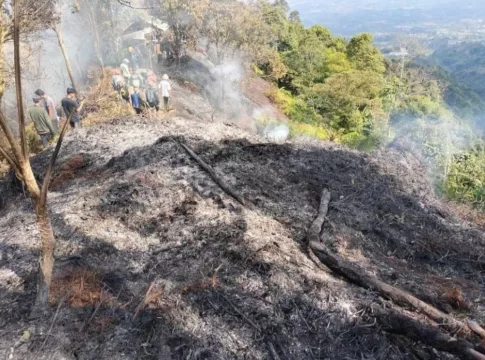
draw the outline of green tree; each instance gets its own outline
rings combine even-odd
[[[355,69],[363,71],[371,71],[382,74],[386,71],[384,56],[380,52],[373,44],[373,35],[366,33],[355,36],[352,38],[347,46],[347,54]]]
[[[383,110],[382,103],[380,96],[384,88],[384,80],[382,76],[369,71],[352,70],[347,72],[335,74],[326,80],[324,84],[318,84],[308,91],[306,95],[308,104],[318,112],[326,120],[328,125],[334,129],[343,133],[355,133],[360,136],[385,119],[385,114]]]
[[[336,73],[340,73],[352,70],[352,66],[345,52],[340,52],[332,48],[327,50],[326,57],[326,67],[325,71],[326,77],[328,77]]]
[[[198,13],[200,20],[200,24],[198,25],[199,35],[203,37],[214,47],[216,54],[216,61],[221,64],[227,56],[231,56],[242,51],[246,50],[244,55],[249,55],[257,53],[263,46],[267,44],[271,36],[271,32],[263,21],[262,15],[257,7],[250,4],[245,4],[238,1],[209,1],[206,7]]]
[[[296,24],[301,25],[302,25],[301,16],[300,18],[300,13],[297,11],[293,11],[289,14],[288,19],[289,21]]]
[[[304,89],[312,86],[316,83],[321,83],[324,81],[326,70],[326,55],[327,49],[322,41],[318,37],[311,33],[307,33],[300,41],[297,48],[283,53],[283,59],[289,70],[288,73],[292,78],[291,82],[293,87],[299,91],[303,91]]]

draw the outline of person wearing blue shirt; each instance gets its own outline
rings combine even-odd
[[[134,88],[134,91],[131,91],[131,103],[137,115],[142,113],[141,103],[140,92],[139,94],[140,89],[138,88]]]

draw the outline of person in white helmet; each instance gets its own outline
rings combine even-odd
[[[159,85],[159,87],[161,90],[164,103],[165,111],[169,112],[169,103],[170,99],[171,85],[169,81],[169,76],[165,73],[162,78],[162,80]]]
[[[126,84],[128,83],[131,78],[130,66],[130,62],[127,58],[122,61],[122,65],[121,63],[120,68]]]

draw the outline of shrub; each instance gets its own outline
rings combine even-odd
[[[26,135],[29,153],[34,154],[36,154],[43,150],[42,145],[39,135],[38,137],[38,135],[33,123],[32,123],[26,126]]]
[[[294,122],[314,124],[315,123],[322,123],[323,121],[322,117],[318,115],[315,111],[308,106],[305,100],[300,97],[296,97],[292,95],[290,91],[283,89],[277,89],[279,90],[270,91],[267,95],[271,101],[277,105],[280,110]]]
[[[477,148],[465,154],[454,157],[450,165],[448,175],[442,187],[445,194],[449,199],[462,203],[471,205],[481,210],[485,210],[485,150],[482,146]]]
[[[313,137],[317,139],[324,140],[335,140],[336,136],[329,130],[317,125],[308,124],[304,123],[290,123],[290,136],[295,137],[301,135],[305,135]]]

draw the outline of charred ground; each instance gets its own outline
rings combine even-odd
[[[365,155],[336,145],[304,139],[280,144],[272,143],[239,129],[216,123],[203,123],[174,118],[163,121],[127,117],[68,135],[54,179],[50,204],[57,241],[57,265],[52,297],[52,313],[41,319],[28,318],[34,298],[37,263],[37,231],[29,200],[7,179],[0,184],[0,248],[0,355],[14,359],[267,359],[278,357],[282,359],[436,359],[453,358],[385,330],[373,317],[372,304],[387,302],[373,293],[354,286],[320,268],[307,257],[304,245],[306,230],[315,216],[323,186],[332,190],[332,202],[323,234],[336,253],[389,283],[402,288],[458,317],[470,317],[483,323],[483,262],[479,262],[485,246],[483,229],[454,215],[454,210],[434,196],[425,169],[416,157],[390,149]],[[254,209],[244,208],[220,190],[175,141],[185,141],[230,184],[254,204]],[[33,162],[40,174],[49,152],[38,155]]]

